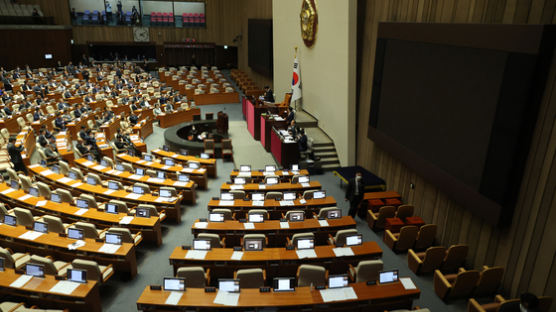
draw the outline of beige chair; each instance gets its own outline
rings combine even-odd
[[[279,180],[277,181],[280,181],[280,177],[276,175],[266,175],[264,179],[264,183],[267,184],[269,179],[274,178]]]
[[[387,218],[391,218],[395,217],[396,207],[392,206],[384,206],[380,208],[378,213],[374,213],[370,210],[368,210],[367,220],[370,228],[374,230],[374,231],[378,231],[384,229],[385,223],[385,219]]]
[[[157,172],[155,170],[151,169],[146,169],[145,172],[146,175],[152,178],[157,178]]]
[[[348,236],[355,235],[359,234],[357,230],[355,229],[345,229],[341,230],[338,230],[333,238],[330,234],[329,237],[329,244],[339,246],[344,246],[346,243],[346,237]]]
[[[519,298],[515,299],[506,299],[500,295],[495,295],[495,301],[493,302],[481,304],[474,298],[469,299],[468,303],[467,312],[494,312],[499,311],[503,309],[514,311],[512,308],[519,304],[520,300]],[[539,303],[538,310],[541,312],[549,312],[553,299],[552,297],[544,296],[538,297]]]
[[[247,288],[259,288],[264,286],[266,278],[266,275],[264,270],[260,268],[252,268],[250,269],[240,269],[235,272],[234,279],[239,279],[240,289]]]
[[[300,175],[294,175],[291,180],[292,185],[293,184],[295,184],[299,183],[299,179]]]
[[[199,233],[198,235],[197,233],[197,238],[202,239],[210,240],[211,244],[211,248],[224,248],[225,244],[225,239],[222,239],[222,241],[218,235],[219,234],[209,233]]]
[[[133,187],[138,187],[142,189],[145,195],[146,194],[150,194],[150,188],[147,184],[136,182],[138,183],[134,183]]]
[[[19,181],[19,178],[17,173],[14,169],[10,168],[7,168],[6,170],[11,181],[12,180]]]
[[[288,211],[287,211],[284,217],[286,220],[290,220],[289,216],[291,215],[289,214],[297,213],[301,213],[305,214],[306,213],[302,210],[290,210]]]
[[[159,213],[155,206],[150,204],[140,204],[136,207],[139,208],[146,209],[149,211],[149,215],[152,216],[159,216],[161,220],[162,219],[164,218],[165,214],[166,213],[162,212]]]
[[[128,163],[124,163],[126,162],[122,163],[122,165],[124,169],[124,171],[125,171],[129,172],[134,173],[134,169],[132,165]]]
[[[83,193],[79,195],[79,199],[82,199],[87,201],[88,203],[88,207],[91,208],[99,208],[99,206],[96,201],[94,196],[88,194]]]
[[[363,260],[358,263],[356,267],[349,265],[349,272],[352,278],[351,279],[352,281],[357,283],[371,281],[377,281],[379,278],[379,272],[383,270],[383,260]]]
[[[70,170],[70,172],[74,172],[79,180],[83,180],[83,175],[82,171],[78,168],[74,167],[71,167]]]
[[[28,189],[34,186],[33,183],[33,182],[29,176],[18,174],[19,179],[21,183],[22,188],[26,191],[30,190]]]
[[[493,294],[499,289],[502,279],[504,272],[504,268],[500,266],[493,267],[483,266],[483,269],[480,273],[479,280],[472,295],[479,297]]]
[[[94,183],[97,185],[102,186],[103,184],[101,179],[100,176],[94,173],[88,173],[86,176],[86,180],[87,182],[90,178],[91,179],[96,182]]]
[[[25,266],[25,264],[29,262],[31,258],[30,254],[24,253],[13,253],[8,249],[7,249],[0,247],[0,258],[4,258],[4,265],[6,268],[19,269]]]
[[[112,180],[108,180],[107,182],[107,186],[108,185],[115,183],[118,187],[119,190],[121,190],[125,189],[123,185],[120,181]]]
[[[38,264],[42,266],[46,275],[52,275],[65,276],[69,263],[62,261],[54,261],[49,257],[44,257],[36,255],[32,255],[30,259],[29,263]]]
[[[267,192],[265,195],[265,199],[271,199],[276,200],[278,201],[282,199],[282,193],[280,192]]]
[[[10,211],[7,210],[5,205],[4,203],[0,203],[0,216],[3,217],[6,215],[10,214]]]
[[[444,275],[440,270],[435,270],[434,279],[434,288],[435,292],[442,300],[446,301],[452,299],[469,297],[472,293],[479,279],[479,272],[476,270],[469,270],[467,271],[462,269],[459,273],[455,274]]]
[[[304,233],[297,233],[292,236],[291,241],[288,237],[288,245],[290,245],[296,247],[297,245],[297,241],[301,239],[315,239],[315,237],[314,233],[310,232],[306,232]]]
[[[160,191],[168,191],[172,197],[173,197],[177,196],[177,192],[175,188],[173,187],[160,187]]]
[[[25,131],[30,129],[29,128],[26,123],[24,119],[22,118],[24,117],[18,117],[16,120],[19,126],[21,131]]]
[[[468,251],[468,245],[451,245],[446,252],[446,255],[440,268],[441,272],[455,272],[459,267],[463,267]]]
[[[129,211],[127,204],[125,202],[118,200],[113,199],[108,202],[110,204],[114,204],[117,208],[116,212],[117,211],[119,213],[128,213]]]
[[[101,159],[105,161],[107,165],[111,168],[114,168],[114,161],[110,158],[106,156],[105,156]]]
[[[405,220],[405,218],[413,216],[414,212],[414,206],[412,205],[400,205],[397,210],[396,215],[396,217],[402,219],[400,220]]]
[[[231,209],[223,208],[216,208],[211,210],[211,213],[219,213],[223,214],[224,218],[224,220],[232,220],[233,214]]]
[[[258,239],[262,240],[263,244],[263,246],[261,247],[265,248],[268,244],[268,238],[263,234],[255,233],[257,234],[245,234],[241,239],[241,246],[245,247],[244,244],[244,243],[246,239]]]
[[[58,165],[60,172],[60,174],[64,175],[68,175],[70,168],[67,162],[60,160],[59,162],[58,160]]]
[[[336,207],[324,207],[319,210],[317,217],[322,218],[326,218],[328,214],[329,211],[339,209]]]
[[[83,237],[88,238],[97,239],[103,232],[104,234],[104,230],[97,230],[94,224],[83,222],[76,222],[70,227],[73,227],[79,229],[83,231]]]
[[[123,243],[131,243],[135,245],[138,245],[142,240],[142,236],[141,232],[140,232],[133,234],[131,233],[130,229],[126,228],[114,227],[110,227],[107,231],[103,233],[105,235],[106,233],[119,234],[121,237]]]
[[[48,225],[47,226],[49,232],[60,233],[65,233],[67,228],[70,226],[68,224],[64,224],[60,218],[56,216],[47,215],[43,215],[40,221],[44,222]]]
[[[72,204],[74,203],[74,199],[72,195],[68,190],[59,188],[54,191],[54,192],[59,195],[62,202],[70,203]]]
[[[416,275],[430,273],[439,268],[444,260],[446,253],[446,248],[442,246],[436,246],[434,247],[430,247],[424,252],[417,253],[411,249],[408,250],[408,266]]]
[[[242,200],[245,199],[245,191],[241,190],[232,190],[228,192],[234,195],[234,199],[238,199]]]
[[[316,190],[308,190],[304,191],[303,195],[303,199],[308,200],[313,199],[313,195]]]
[[[327,272],[325,268],[321,266],[307,264],[303,264],[298,267],[297,274],[297,286],[299,287],[312,286],[310,285],[317,286],[325,286],[327,278]]]
[[[39,195],[47,199],[50,199],[51,197],[51,190],[48,184],[39,181],[39,182],[36,183],[39,193]]]
[[[5,140],[8,141],[10,137],[10,134],[7,128],[2,128],[0,131],[0,133]]]
[[[84,270],[86,271],[86,276],[87,280],[91,280],[96,281],[100,283],[104,283],[114,274],[114,270],[112,264],[106,265],[108,266],[100,265],[95,261],[91,260],[78,259],[74,259],[71,264],[72,268]]]
[[[412,226],[404,226],[401,228],[399,233],[393,233],[389,230],[385,230],[383,239],[386,245],[391,248],[395,252],[405,252],[415,244],[419,230],[417,226],[410,225]]]
[[[202,288],[206,287],[206,285],[210,283],[210,269],[207,269],[207,272],[204,271],[203,267],[197,266],[199,267],[180,267],[177,271],[176,276],[181,278],[185,278],[186,287],[193,288]]]
[[[420,227],[413,249],[418,250],[424,250],[434,244],[437,227],[437,225],[433,224],[428,224]]]
[[[247,212],[247,217],[248,219],[250,215],[257,214],[262,214],[263,216],[263,220],[268,220],[269,216],[268,211],[263,209],[252,209]]]
[[[31,125],[34,121],[33,115],[31,113],[27,113],[26,116],[25,115],[28,124]]]
[[[22,208],[18,207],[17,207],[13,209],[13,211],[16,217],[18,225],[22,225],[28,227],[32,227],[35,221],[39,219],[39,217],[34,217],[29,209]]]

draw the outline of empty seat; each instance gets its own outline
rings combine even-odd
[[[22,188],[26,191],[30,190],[28,189],[32,187],[33,187],[33,182],[29,176],[18,174],[19,179],[21,183]]]
[[[142,189],[144,194],[149,194],[150,192],[150,188],[147,184],[141,183],[136,183],[132,186],[135,188],[136,187],[140,187],[138,188]]]
[[[314,233],[310,232],[305,232],[307,233],[297,233],[293,235],[289,244],[293,246],[297,246],[297,241],[301,239],[315,239],[315,237]],[[289,242],[289,239],[288,240]]]
[[[357,235],[358,231],[355,229],[345,229],[337,231],[334,237],[330,236],[329,238],[329,242],[331,245],[344,246],[346,243],[346,237],[352,235]]]
[[[434,288],[435,292],[442,300],[446,300],[460,298],[465,298],[471,295],[472,292],[479,279],[479,272],[476,270],[461,270],[459,273],[455,274],[444,275],[440,270],[435,270],[434,279]]]
[[[19,178],[17,173],[14,169],[10,168],[7,168],[6,170],[8,173],[8,175],[11,181],[12,180],[19,181]],[[1,129],[4,130],[6,129]]]
[[[235,279],[239,279],[240,289],[247,288],[259,288],[264,286],[264,281],[266,280],[265,271],[260,268],[253,268],[251,269],[240,269],[235,272]]]
[[[78,168],[74,167],[71,167],[70,170],[70,172],[74,172],[75,173],[78,180],[83,180],[83,175],[82,171]]]
[[[290,217],[289,219],[290,214],[297,213],[302,213],[304,214],[305,212],[301,210],[290,210],[288,211],[287,211],[284,217],[286,220],[290,220]]]
[[[265,195],[265,199],[271,199],[276,200],[278,201],[282,199],[282,195],[284,195],[280,192],[267,192]]]
[[[230,139],[222,139],[221,142],[221,150],[222,158],[228,158],[232,159],[233,157],[233,151],[232,140]]]
[[[404,226],[401,228],[399,233],[393,233],[389,230],[386,230],[384,234],[384,239],[383,239],[387,246],[391,248],[395,252],[405,252],[414,245],[419,231],[418,227],[412,225],[410,226]]]
[[[124,171],[130,172],[133,173],[134,171],[134,169],[132,165],[128,163],[122,163],[122,165],[124,169]]]
[[[317,286],[325,286],[327,278],[327,273],[325,268],[321,266],[305,264],[303,264],[298,267],[297,274],[297,286],[299,287],[312,286],[310,285]]]
[[[58,160],[58,165],[60,174],[64,175],[68,175],[70,168],[67,162],[60,160],[59,162]]]
[[[102,181],[98,175],[94,173],[88,173],[86,176],[86,181],[90,180],[91,178],[95,183],[97,185],[102,185]]]
[[[209,233],[199,233],[198,235],[197,233],[197,238],[203,239],[210,240],[211,244],[211,248],[222,248],[225,246],[224,243],[224,238],[222,241],[220,238],[218,235],[219,234]]]
[[[62,261],[54,261],[48,257],[44,257],[36,255],[32,255],[30,259],[29,263],[40,264],[43,268],[45,274],[50,275],[54,275],[65,276],[69,263]]]
[[[40,182],[36,182],[39,193],[39,195],[47,199],[50,199],[51,197],[51,190],[47,183],[38,181]]]
[[[479,297],[489,295],[495,293],[499,289],[502,279],[504,272],[504,268],[500,266],[492,267],[487,266],[483,266],[483,270],[480,272],[479,280],[472,295]]]
[[[413,249],[418,250],[423,250],[433,245],[434,244],[437,227],[437,225],[433,224],[428,224],[420,227]]]
[[[13,253],[8,249],[7,249],[0,247],[0,258],[4,258],[4,266],[7,268],[18,269],[22,267],[27,263],[28,263],[31,257],[29,254],[25,253]]]
[[[124,188],[123,184],[119,181],[113,180],[108,180],[107,182],[107,186],[108,185],[114,184],[117,185],[119,190],[125,189]]]
[[[140,204],[136,207],[139,209],[139,208],[143,209],[147,209],[149,211],[149,215],[152,216],[159,216],[162,218],[163,218],[163,214],[161,213],[160,215],[159,213],[155,206],[150,204]]]
[[[476,300],[472,298],[468,300],[467,312],[481,312],[506,311],[514,311],[515,308],[519,309],[520,304],[520,299],[506,299],[500,295],[495,295],[495,301],[483,304],[481,304]],[[534,311],[544,312],[548,312],[550,308],[553,298],[546,296],[538,297],[538,310]]]
[[[328,212],[334,210],[339,209],[336,207],[324,207],[319,210],[317,217],[322,218],[326,218],[328,214]]]
[[[263,249],[268,244],[268,240],[265,235],[266,234],[246,234],[242,237],[241,242],[242,246],[244,246],[245,239],[246,240],[251,240],[249,239],[258,240],[262,240],[263,246],[262,245]]]
[[[250,209],[247,214],[249,219],[250,214],[251,215],[254,215],[259,214],[263,215],[263,220],[268,220],[268,211],[263,209]]]
[[[378,213],[374,213],[370,210],[368,210],[368,219],[369,227],[372,229],[376,231],[384,229],[385,221],[386,218],[391,218],[395,217],[396,207],[392,206],[384,206],[380,208]]]
[[[417,253],[411,249],[408,250],[408,265],[411,270],[416,274],[421,274],[430,273],[439,268],[443,261],[446,254],[446,248],[442,246],[437,246],[433,247],[430,247],[424,252]]]
[[[412,205],[400,205],[397,210],[396,215],[396,217],[402,219],[400,220],[405,220],[405,218],[413,216],[414,210],[414,206]]]
[[[95,261],[91,260],[79,259],[74,259],[71,264],[72,267],[76,269],[86,270],[86,276],[87,280],[92,280],[97,282],[102,283],[106,282],[114,273],[112,265],[110,264],[106,266],[100,265]]]
[[[141,232],[140,232],[133,234],[131,233],[130,229],[126,228],[114,227],[110,227],[104,234],[108,233],[119,234],[121,237],[123,243],[130,243],[136,245],[137,245],[141,242],[142,238]]]
[[[459,267],[463,267],[468,251],[468,245],[451,245],[446,252],[446,255],[440,268],[441,272],[455,272]]]
[[[371,281],[377,281],[379,278],[379,272],[383,270],[383,260],[365,260],[359,262],[356,267],[350,266],[350,273],[352,277],[352,281],[357,283]]]
[[[114,163],[112,159],[106,156],[105,156],[101,159],[105,161],[107,165],[111,168],[114,168]]]
[[[208,154],[211,158],[214,158],[215,156],[215,143],[213,139],[205,139],[203,145],[204,143],[204,153]]]
[[[87,201],[88,203],[88,207],[91,208],[99,208],[99,206],[96,201],[94,197],[95,196],[93,196],[89,194],[83,194],[85,193],[81,194],[80,193],[79,199],[82,199]]]
[[[73,203],[74,201],[72,194],[68,190],[59,188],[54,191],[54,192],[59,195],[62,202]]]
[[[167,191],[170,195],[171,196],[173,197],[177,196],[177,192],[175,188],[173,187],[160,187],[160,191]]]
[[[122,201],[118,200],[115,200],[113,199],[108,202],[110,204],[114,204],[117,208],[117,212],[120,213],[128,213],[129,211],[126,203]]]
[[[37,218],[33,217],[33,216],[30,210],[23,208],[17,207],[13,209],[13,210],[17,220],[17,225],[22,225],[28,227],[32,227],[34,223],[34,221],[38,219],[38,216]]]
[[[224,218],[224,220],[232,220],[232,218],[233,214],[231,209],[221,208],[211,209],[211,213],[218,213],[223,214]]]
[[[304,192],[302,197],[306,200],[313,199],[313,195],[316,190],[308,190],[304,191]]]
[[[66,224],[64,224],[60,218],[56,216],[47,215],[43,215],[45,216],[42,216],[41,221],[46,222],[47,226],[49,232],[60,233],[65,233],[66,229],[69,226]]]
[[[97,230],[94,224],[83,222],[76,222],[71,226],[83,231],[83,236],[86,238],[90,238],[95,239],[99,238],[99,235],[105,231],[101,230]]]
[[[185,278],[187,287],[196,288],[203,288],[210,282],[209,275],[209,268],[206,274],[203,268],[199,266],[197,267],[182,267],[178,268],[176,275],[178,277]]]
[[[245,191],[241,190],[231,190],[229,193],[233,194],[234,198],[234,199],[238,199],[242,200],[245,199]]]

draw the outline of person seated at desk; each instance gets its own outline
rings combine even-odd
[[[54,122],[55,130],[59,131],[63,131],[66,130],[66,122],[62,117],[59,111],[56,116],[56,118]]]
[[[59,161],[59,157],[58,153],[56,153],[50,145],[48,145],[42,148],[47,158],[47,163],[52,163],[57,161],[58,159]]]
[[[42,128],[40,129],[39,130],[39,135],[37,139],[37,141],[41,147],[45,147],[48,145],[49,141],[46,137],[45,134],[45,130],[46,129]]]
[[[157,103],[155,106],[155,108],[153,110],[153,114],[156,116],[160,115],[161,113],[162,115],[162,111],[160,107],[160,104]]]
[[[59,102],[57,104],[57,109],[61,111],[63,110],[67,107],[69,107],[69,105],[67,105],[67,104],[63,102],[63,99],[59,99]]]
[[[63,98],[67,99],[72,97],[73,96],[69,90],[66,90],[63,94]]]
[[[273,93],[270,87],[269,86],[265,86],[264,89],[265,93],[264,94],[264,101],[274,103],[275,101]]]
[[[299,132],[298,144],[299,152],[302,153],[307,151],[308,146],[307,141],[307,137],[305,133],[304,129],[300,129]]]
[[[41,112],[39,107],[37,107],[36,106],[35,111],[33,115],[33,120],[35,121],[39,121],[43,116]]]
[[[129,118],[130,125],[133,127],[134,126],[137,124],[138,120],[139,119],[137,115],[136,115],[132,112],[131,111]]]
[[[171,103],[167,103],[169,104],[166,104],[165,108],[165,112],[167,113],[171,113],[174,109],[173,105]]]
[[[297,135],[297,129],[295,120],[292,120],[289,127],[288,127],[287,131],[290,132],[293,137],[296,137]]]
[[[74,117],[76,118],[80,118],[81,116],[81,111],[79,107],[79,105],[78,103],[75,107],[74,111],[73,112]]]
[[[78,134],[80,139],[84,141],[86,145],[91,145],[95,143],[96,141],[94,138],[89,135],[90,131],[89,133],[84,125],[83,126],[82,124],[81,129]]]
[[[295,111],[290,105],[288,108],[288,114],[286,118],[286,121],[288,124],[295,119]]]
[[[135,102],[133,102],[130,104],[130,108],[132,112],[138,110],[139,110],[139,108]]]
[[[89,147],[85,146],[84,142],[82,139],[78,138],[77,140],[76,149],[81,153],[82,157],[85,157],[90,154],[90,152]]]
[[[12,116],[12,112],[13,113],[11,109],[7,106],[6,105],[3,109],[4,114],[7,116]]]

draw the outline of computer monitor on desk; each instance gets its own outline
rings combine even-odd
[[[32,264],[28,263],[27,265],[26,263],[25,269],[26,275],[30,275],[36,277],[44,277],[44,268],[42,265],[38,264]]]
[[[266,180],[266,184],[269,185],[274,185],[279,183],[278,178],[274,177],[268,177]]]
[[[297,196],[295,192],[284,192],[283,195],[283,199],[286,200],[295,200]]]
[[[294,291],[295,279],[296,278],[290,277],[275,277],[273,280],[273,288],[274,292],[281,292]]]
[[[274,165],[266,165],[265,168],[265,172],[275,172],[276,170],[276,166]]]
[[[83,239],[83,237],[84,235],[82,230],[81,229],[73,228],[68,228],[68,238],[79,240]]]
[[[234,184],[237,185],[242,185],[246,184],[246,179],[242,177],[238,177],[234,178]]]
[[[251,166],[249,165],[240,165],[240,167],[239,171],[242,172],[250,172],[251,170]]]
[[[163,281],[163,289],[166,291],[185,291],[185,279],[183,278],[169,277],[165,277]]]
[[[86,270],[74,269],[68,269],[67,272],[67,280],[68,280],[79,283],[87,283],[86,274],[87,271]]]
[[[330,275],[328,281],[328,287],[331,288],[336,288],[347,287],[349,282],[348,279],[348,275],[346,274],[339,274],[337,275]]]
[[[295,211],[293,212],[289,212],[288,217],[288,218],[290,222],[295,222],[304,221],[304,212],[300,211]]]
[[[219,291],[230,292],[231,292],[235,293],[240,292],[240,287],[239,280],[237,279],[219,279],[218,282],[219,287]]]
[[[263,243],[264,243],[262,238],[246,238],[244,241],[244,247],[245,251],[262,251],[263,249]]]
[[[185,174],[178,174],[178,181],[183,182],[189,182],[190,178],[189,175]]]
[[[193,249],[196,250],[210,250],[211,248],[211,241],[207,239],[203,239],[195,238],[193,241]]]
[[[314,249],[314,239],[312,238],[299,238],[301,239],[297,239],[297,241],[296,248],[300,250],[305,249]]]
[[[8,215],[4,215],[4,224],[12,226],[16,226],[17,225],[17,221],[16,216]]]
[[[248,221],[250,222],[257,223],[264,222],[264,215],[260,213],[252,213],[248,215]]]
[[[222,213],[215,213],[211,212],[209,215],[209,221],[212,222],[224,222],[224,214]]]

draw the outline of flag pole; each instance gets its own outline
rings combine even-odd
[[[297,57],[297,54],[298,48],[296,45],[294,48],[295,49],[294,56],[294,61]],[[296,99],[294,105],[296,113],[298,109],[297,110],[298,99]],[[293,94],[293,87],[292,89],[292,96]],[[295,116],[294,114],[294,118],[295,120]]]

